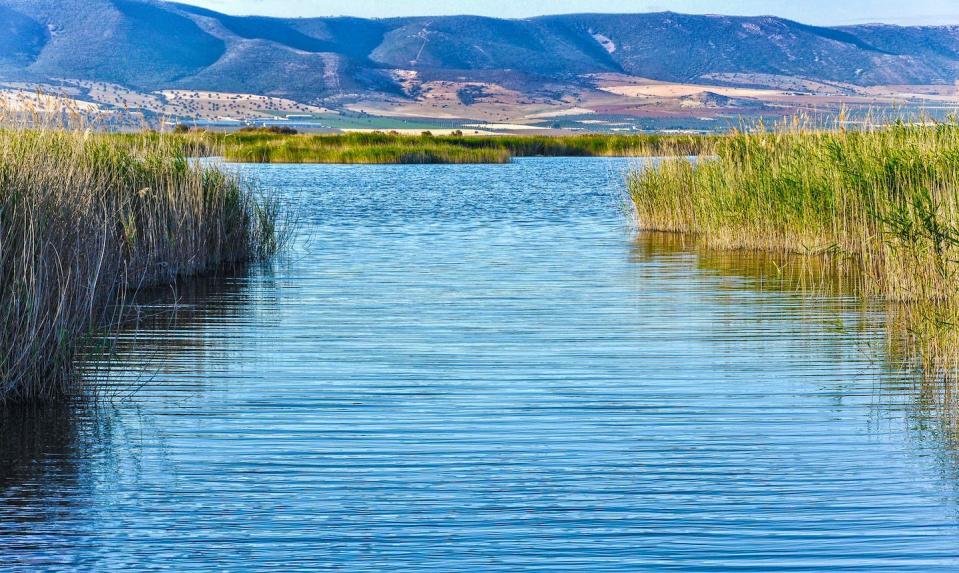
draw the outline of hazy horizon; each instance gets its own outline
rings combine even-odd
[[[637,2],[633,0],[563,0],[519,2],[512,0],[446,0],[440,1],[410,0],[400,3],[386,3],[381,0],[352,0],[349,9],[343,9],[343,3],[326,0],[179,0],[184,3],[200,6],[229,14],[286,17],[352,16],[371,18],[414,16],[474,15],[504,18],[521,18],[545,15],[592,12],[613,13],[641,13],[671,11],[692,14],[714,14],[748,16],[776,16],[816,25],[841,25],[871,23],[884,23],[904,25],[934,25],[959,24],[959,9],[942,0],[913,0],[906,9],[900,0],[851,0],[840,4],[830,0],[813,0],[800,4],[769,0],[654,0]]]

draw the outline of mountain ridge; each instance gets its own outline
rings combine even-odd
[[[233,16],[190,5],[152,0],[0,0],[0,79],[36,81],[57,78],[109,82],[139,90],[178,89],[228,91],[283,97],[305,102],[363,96],[412,97],[397,74],[414,74],[423,81],[494,81],[533,95],[544,84],[589,87],[592,75],[613,73],[668,82],[709,83],[719,77],[734,77],[783,77],[866,86],[885,85],[949,85],[959,80],[959,26],[901,26],[882,24],[829,27],[813,26],[773,16],[747,17],[660,12],[633,14],[582,13],[514,19],[467,16],[414,17],[370,19],[348,17],[288,18]]]

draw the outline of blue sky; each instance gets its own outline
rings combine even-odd
[[[715,13],[745,15],[777,15],[809,23],[822,25],[873,22],[885,22],[901,24],[930,24],[959,23],[959,0],[628,0],[348,0],[184,0],[178,0],[233,14],[256,14],[280,16],[311,16],[352,15],[366,17],[387,17],[409,15],[470,14],[515,18],[544,14],[580,12],[643,12],[669,10],[691,13]]]

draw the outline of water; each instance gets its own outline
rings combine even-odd
[[[949,570],[959,567],[959,523],[955,442],[946,420],[915,383],[892,369],[880,312],[837,295],[815,300],[763,280],[733,256],[713,260],[668,238],[636,234],[630,227],[621,183],[627,161],[600,159],[528,159],[504,166],[244,166],[240,169],[301,207],[297,239],[290,255],[272,267],[180,289],[174,317],[167,296],[144,308],[143,330],[120,341],[127,367],[113,372],[101,403],[4,416],[0,448],[0,563],[9,569],[230,571],[253,570],[429,571],[842,570]]]

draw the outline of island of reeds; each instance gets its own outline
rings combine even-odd
[[[277,211],[273,203],[260,198],[232,175],[187,159],[180,141],[157,135],[115,135],[57,129],[0,130],[0,401],[47,401],[71,395],[80,386],[78,364],[81,351],[123,320],[123,301],[139,288],[169,284],[185,277],[211,273],[269,256],[277,247]]]
[[[253,163],[408,164],[489,164],[508,163],[515,157],[550,156],[586,157],[593,156],[625,156],[694,155],[703,153],[712,138],[696,135],[609,135],[597,134],[565,136],[514,136],[508,135],[482,136],[457,134],[437,135],[426,132],[419,135],[379,132],[335,134],[299,134],[287,129],[248,128],[230,133],[197,131],[177,133],[188,149],[201,150],[211,146],[220,150],[227,161]]]
[[[689,234],[702,246],[713,249],[759,251],[821,258],[854,281],[854,289],[861,297],[892,303],[917,347],[918,361],[940,373],[959,364],[959,153],[959,123],[899,122],[851,131],[842,129],[808,129],[798,120],[788,127],[737,132],[716,140],[711,156],[696,161],[666,160],[633,172],[627,185],[642,229]]]

